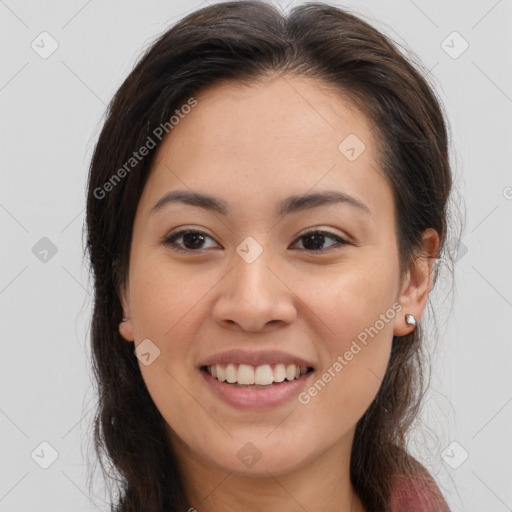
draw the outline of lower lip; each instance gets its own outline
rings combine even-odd
[[[305,386],[308,379],[313,375],[313,371],[308,372],[295,381],[284,381],[273,386],[267,389],[244,389],[219,380],[213,377],[207,372],[203,370],[199,370],[204,379],[213,391],[225,402],[234,407],[244,409],[260,409],[280,405],[297,396]]]

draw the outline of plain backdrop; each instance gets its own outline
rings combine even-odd
[[[94,407],[88,328],[91,312],[91,284],[83,254],[82,234],[88,166],[106,105],[143,51],[160,34],[183,15],[214,1],[115,0],[29,1],[0,0],[1,65],[0,70],[1,185],[0,190],[1,257],[0,270],[1,393],[0,398],[0,512],[78,511],[107,510],[100,472],[93,478],[92,493],[87,479],[91,461],[90,426]],[[336,3],[359,14],[416,54],[430,74],[447,112],[452,138],[452,163],[466,221],[460,245],[451,240],[456,260],[454,289],[444,276],[432,297],[439,333],[432,345],[432,383],[417,428],[410,437],[410,449],[430,469],[454,512],[504,512],[512,509],[512,338],[509,325],[512,318],[512,164],[512,1],[371,0]],[[281,8],[296,3],[279,2]]]

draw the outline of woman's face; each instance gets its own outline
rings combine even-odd
[[[140,369],[152,399],[170,427],[169,439],[177,453],[206,465],[240,473],[279,475],[305,466],[333,447],[349,454],[356,423],[366,411],[378,391],[388,363],[393,334],[403,335],[412,330],[404,321],[404,313],[412,313],[419,319],[423,305],[410,300],[400,279],[392,191],[379,172],[372,123],[339,94],[306,78],[286,77],[251,86],[217,85],[195,96],[197,104],[183,115],[159,148],[155,164],[138,205],[134,227],[127,286],[123,295],[124,311],[129,320],[121,324],[122,335],[137,346]],[[295,377],[294,363],[299,363],[299,375],[312,368],[298,379],[257,388],[223,382],[206,373],[203,366],[215,363],[218,377],[225,368],[228,380],[257,378],[261,383]],[[191,204],[179,199],[153,207],[170,191],[201,194],[214,198]]]

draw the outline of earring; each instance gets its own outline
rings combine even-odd
[[[123,322],[124,322],[128,320],[128,318],[124,318],[123,316],[122,321]]]
[[[408,325],[413,325],[411,326],[415,327],[417,322],[416,321],[415,317],[411,314],[406,314],[405,316],[405,320]]]

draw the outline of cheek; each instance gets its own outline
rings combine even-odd
[[[194,402],[186,391],[196,386],[196,377],[197,345],[194,341],[200,339],[200,332],[203,324],[202,320],[208,313],[205,309],[208,303],[208,291],[212,289],[219,278],[211,272],[198,272],[193,265],[173,265],[161,255],[148,257],[144,264],[134,268],[130,284],[131,304],[134,321],[134,336],[137,345],[148,338],[156,346],[155,351],[158,355],[149,366],[139,362],[139,366],[146,385],[155,403],[161,412],[194,409]]]
[[[395,277],[390,268],[386,270],[361,259],[359,266],[351,265],[350,272],[339,270],[322,279],[312,275],[310,280],[303,281],[304,290],[310,290],[306,300],[316,319],[316,325],[322,327],[322,338],[316,345],[321,356],[322,367],[313,386],[308,389],[304,401],[310,401],[311,407],[326,410],[333,410],[330,419],[335,427],[340,422],[347,422],[347,428],[363,415],[377,393],[388,365],[393,337],[393,323],[397,312],[393,307],[395,295]]]
[[[296,290],[303,300],[317,317],[317,324],[324,324],[327,338],[331,340],[329,344],[343,348],[344,344],[355,337],[366,328],[370,328],[384,314],[391,309],[396,297],[396,276],[393,272],[393,268],[383,269],[367,258],[362,257],[357,263],[351,261],[346,264],[321,272],[312,273],[306,278],[301,280],[301,290]],[[387,322],[385,326],[378,328],[388,333],[392,328],[391,323]]]
[[[153,337],[157,340],[183,340],[183,335],[177,336],[176,333],[185,326],[191,323],[189,319],[195,316],[195,309],[205,297],[206,292],[215,284],[208,273],[194,271],[191,264],[188,269],[184,266],[172,265],[161,256],[153,256],[146,259],[143,265],[136,267],[130,278],[131,308],[135,323],[135,339],[140,340]]]

